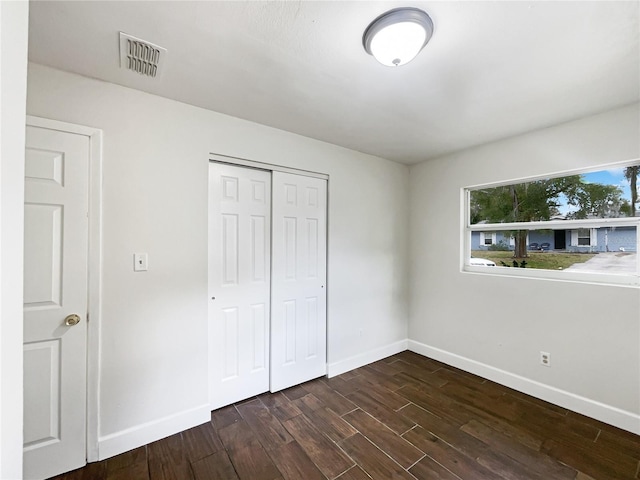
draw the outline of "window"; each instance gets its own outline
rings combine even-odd
[[[591,245],[591,229],[582,228],[577,230],[577,245],[581,246],[588,245],[586,246]]]
[[[581,228],[572,231],[572,239],[576,238],[572,241],[572,245],[577,246],[588,246],[597,245],[597,235],[593,235],[593,232],[597,229]]]
[[[640,171],[640,163],[636,161],[604,166],[597,171],[569,173],[556,177],[524,179],[516,183],[486,185],[466,188],[466,223],[464,229],[463,265],[465,271],[583,281],[640,285],[638,254],[640,217],[637,182]],[[470,264],[473,257],[482,258],[495,263],[500,268],[488,270],[482,266]]]
[[[488,247],[488,246],[492,245],[496,243],[497,233],[495,232],[480,232],[480,244]]]

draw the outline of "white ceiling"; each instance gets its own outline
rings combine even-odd
[[[31,61],[133,88],[401,162],[410,164],[447,153],[628,104],[640,100],[640,2],[452,1],[441,2],[417,1],[300,1],[118,2],[32,1],[30,5],[30,32],[29,55]],[[412,63],[398,68],[380,66],[362,47],[362,34],[369,23],[381,13],[400,6],[415,6],[428,12],[436,27],[431,41]],[[163,77],[153,80],[119,68],[118,35],[120,30],[168,49]]]

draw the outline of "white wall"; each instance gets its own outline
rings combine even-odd
[[[0,231],[0,479],[19,479],[22,475],[22,326],[23,231],[25,120],[28,28],[28,2],[0,2]]]
[[[101,323],[100,430],[100,458],[111,455],[197,422],[208,404],[207,367],[207,166],[210,152],[321,172],[329,174],[328,359],[332,374],[406,348],[407,327],[408,229],[408,167],[314,140],[151,95],[37,65],[29,65],[27,110],[29,114],[103,129],[103,286]],[[132,253],[149,252],[149,272],[132,272]]]
[[[636,288],[570,283],[546,280],[493,276],[460,272],[461,212],[460,192],[462,187],[640,158],[640,114],[638,104],[628,107],[490,144],[422,163],[411,168],[410,322],[409,327],[410,348],[527,392],[640,433],[640,293]],[[551,352],[552,366],[548,368],[539,365],[540,350]]]

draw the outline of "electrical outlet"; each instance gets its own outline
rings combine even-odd
[[[551,366],[550,359],[550,353],[542,351],[540,351],[540,361],[541,365],[549,367]]]

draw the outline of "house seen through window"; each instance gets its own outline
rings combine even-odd
[[[576,280],[601,281],[639,285],[638,253],[638,229],[640,222],[637,181],[640,171],[640,161],[605,166],[596,171],[572,173],[557,177],[525,179],[516,183],[488,185],[465,189],[467,202],[466,209],[465,246],[463,252],[465,271],[483,272],[478,261],[471,265],[470,258],[488,259],[504,270],[488,269],[493,273],[539,276]]]

